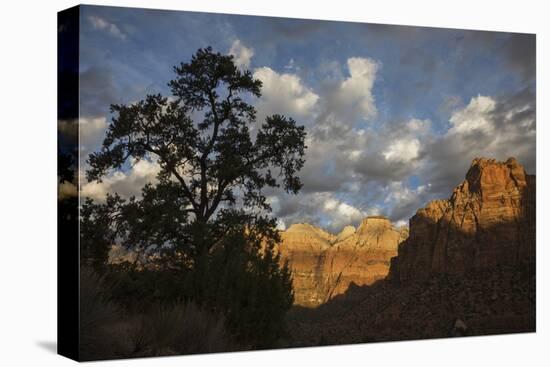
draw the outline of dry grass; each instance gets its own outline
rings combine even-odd
[[[152,355],[162,355],[208,353],[227,351],[231,349],[231,344],[225,330],[223,318],[212,314],[203,310],[192,303],[181,303],[168,307],[159,307],[150,313],[138,316],[131,337],[134,347],[133,353],[139,356]]]

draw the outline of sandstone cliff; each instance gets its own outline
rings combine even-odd
[[[294,344],[307,345],[345,344],[372,341],[381,341],[473,335],[487,335],[505,333],[534,332],[536,325],[535,223],[535,177],[528,175],[517,161],[511,158],[504,162],[487,159],[475,159],[464,180],[453,192],[449,200],[434,200],[410,219],[410,236],[399,245],[398,256],[392,259],[390,272],[386,280],[362,287],[350,286],[346,292],[313,309],[294,309],[289,318],[289,325]]]
[[[397,246],[406,236],[406,230],[397,230],[386,217],[366,217],[356,230],[353,226],[347,226],[336,236],[309,224],[295,224],[282,233],[282,243],[278,246],[283,261],[288,261],[293,277],[293,283],[295,295],[295,304],[303,306],[316,306],[327,301],[336,295],[344,293],[352,283],[359,285],[371,284],[377,280],[385,278],[388,273],[390,259],[397,254]]]
[[[410,236],[400,245],[397,258],[392,259],[390,279],[403,282],[421,280],[435,274],[446,274],[459,275],[474,271],[534,262],[535,256],[535,177],[527,175],[523,167],[513,158],[501,163],[491,159],[480,158],[473,161],[464,181],[455,189],[449,199],[432,201],[424,208],[419,210],[410,220]]]

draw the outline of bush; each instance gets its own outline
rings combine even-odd
[[[207,304],[224,311],[228,330],[232,332],[240,343],[248,344],[253,348],[266,348],[276,346],[277,341],[286,334],[285,317],[293,302],[293,296],[290,272],[286,266],[280,267],[280,257],[267,248],[262,251],[243,251],[243,247],[248,245],[246,237],[237,235],[226,238],[230,245],[224,246],[211,255],[208,275],[205,282],[207,293],[205,297]]]

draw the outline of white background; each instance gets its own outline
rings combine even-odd
[[[55,354],[56,324],[56,12],[77,4],[73,1],[36,1],[3,1],[0,28],[0,247],[0,366],[63,366],[75,363]],[[446,366],[520,366],[548,365],[550,344],[548,271],[545,267],[549,260],[547,249],[549,196],[546,191],[549,174],[545,159],[549,155],[548,110],[543,101],[549,101],[549,22],[544,0],[498,1],[431,1],[417,0],[331,1],[321,5],[318,1],[278,0],[267,1],[223,0],[134,0],[91,2],[97,4],[324,19],[537,33],[537,177],[538,181],[537,240],[537,334],[371,344],[349,346],[164,358],[103,362],[107,365],[166,366],[182,365],[267,366],[342,366],[346,364],[373,366],[401,365]]]

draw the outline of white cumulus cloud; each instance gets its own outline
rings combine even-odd
[[[237,66],[243,68],[248,68],[250,65],[250,61],[254,54],[253,48],[250,48],[243,45],[241,41],[237,39],[233,42],[231,47],[229,51],[229,54],[234,56],[234,61]]]
[[[127,38],[126,34],[121,31],[119,27],[115,24],[110,22],[105,19],[98,16],[89,16],[88,19],[89,21],[95,29],[104,31],[117,38],[124,40]]]
[[[108,126],[108,120],[104,117],[93,117],[89,118],[85,117],[80,117],[78,121],[79,123],[79,133],[81,156],[83,159],[87,159],[88,154],[98,149],[101,145],[105,136],[105,132]]]
[[[478,96],[472,98],[469,103],[465,108],[454,112],[449,120],[452,126],[448,133],[470,133],[478,131],[486,133],[490,133],[494,130],[494,126],[491,114],[495,110],[496,102],[493,98],[486,96]]]
[[[422,120],[414,118],[406,122],[406,126],[409,131],[417,133],[423,133],[427,132],[430,128],[431,124],[431,120]]]
[[[350,77],[343,81],[340,88],[340,97],[346,102],[356,106],[360,110],[362,118],[367,119],[376,116],[377,112],[372,91],[376,75],[378,68],[378,64],[373,60],[369,58],[364,58],[354,57],[347,60]]]
[[[340,82],[328,97],[327,106],[328,115],[331,115],[333,120],[342,120],[345,122],[351,122],[346,120],[352,120],[358,117],[365,120],[371,119],[377,115],[377,110],[373,94],[373,88],[379,66],[379,63],[370,58],[352,57],[347,60],[347,68],[350,76]]]
[[[390,143],[387,149],[382,153],[385,159],[389,161],[407,163],[419,157],[420,149],[420,141],[415,138],[405,138],[401,139],[398,139]]]
[[[299,76],[289,73],[279,73],[268,67],[262,67],[255,70],[253,77],[262,81],[262,96],[256,106],[259,112],[259,116],[265,116],[277,113],[286,114],[292,117],[304,117],[311,113],[317,102],[319,97],[313,90],[304,85]]]
[[[353,224],[355,225],[368,215],[366,212],[342,201],[336,199],[330,194],[325,194],[326,198],[322,204],[322,210],[330,219],[330,228],[337,231],[346,225]]]
[[[127,172],[118,170],[113,172],[102,178],[102,182],[87,182],[82,178],[81,196],[88,197],[100,201],[104,200],[107,193],[118,193],[122,198],[127,198],[133,195],[139,196],[142,188],[145,184],[155,182],[157,174],[161,170],[155,158],[145,158],[138,161],[132,158],[130,161],[131,167]]]

